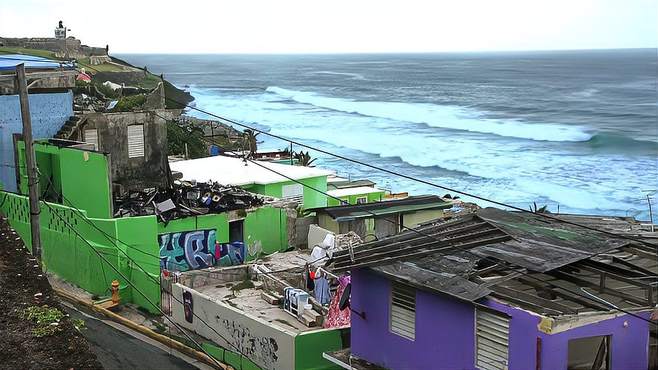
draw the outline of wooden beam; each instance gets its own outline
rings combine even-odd
[[[556,270],[545,272],[547,274],[583,287],[590,287],[598,290],[602,293],[612,295],[627,301],[632,302],[636,304],[642,306],[646,306],[651,304],[648,299],[630,295],[604,286],[603,287],[599,284],[581,278],[568,273]]]
[[[490,289],[498,293],[504,294],[508,296],[517,297],[523,300],[539,306],[540,307],[544,307],[560,314],[565,313],[576,313],[575,309],[571,307],[528,293],[516,290],[512,288],[498,285],[496,286],[491,286]]]
[[[370,254],[383,250],[388,251],[401,247],[408,246],[415,241],[420,241],[424,239],[435,239],[435,241],[441,237],[457,234],[457,233],[471,231],[489,225],[486,223],[475,223],[462,227],[449,230],[442,233],[434,231],[431,233],[425,233],[410,231],[409,232],[417,235],[417,236],[406,240],[385,244],[379,243],[383,245],[376,247],[366,248],[360,247],[355,249],[354,255],[365,253]],[[348,251],[340,251],[334,254],[334,260],[338,261],[345,258],[349,259],[349,255]]]
[[[559,311],[543,306],[537,304],[526,300],[520,297],[506,294],[501,292],[494,289],[494,292],[490,294],[503,300],[508,302],[517,304],[523,308],[531,310],[536,313],[545,314],[556,315],[560,315],[564,312]]]
[[[539,289],[548,290],[552,291],[556,295],[568,300],[579,304],[583,306],[603,311],[610,311],[611,308],[597,302],[593,301],[590,297],[586,297],[583,295],[573,293],[558,286],[556,286],[549,282],[543,281],[546,285],[540,284],[537,280],[533,280],[528,278],[519,277],[518,280],[527,285],[532,286]]]
[[[489,239],[484,239],[472,242],[455,245],[448,248],[457,250],[461,249],[469,249],[477,246],[497,243],[509,240],[509,238],[506,234],[504,237],[496,237]],[[332,271],[337,272],[345,271],[356,268],[385,264],[398,260],[401,257],[389,257],[384,259],[369,262],[353,264],[354,265],[346,265],[342,267],[332,269]],[[434,249],[424,250],[404,255],[403,258],[419,257],[441,251],[443,249]]]
[[[394,250],[383,250],[378,253],[372,253],[359,258],[357,256],[353,262],[349,257],[334,262],[335,269],[358,262],[380,258],[390,257],[398,255],[408,255],[408,252],[418,251],[424,249],[431,249],[436,251],[440,247],[444,247],[440,250],[453,248],[455,243],[466,240],[488,235],[494,233],[498,233],[498,230],[492,229],[487,229],[476,232],[462,235],[451,238],[440,239],[431,241],[416,245],[412,245]],[[508,240],[510,238],[505,235]]]
[[[650,270],[637,265],[631,262],[615,256],[613,256],[613,263],[618,263],[626,266],[634,270],[634,271],[638,271],[643,273],[648,276],[653,276],[657,278],[658,278],[658,274],[657,273]]]

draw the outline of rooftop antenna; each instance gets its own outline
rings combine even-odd
[[[649,189],[647,190],[642,190],[642,192],[646,193],[646,197],[648,204],[649,215],[649,219],[651,230],[651,232],[655,232],[655,226],[653,220],[652,208],[652,204],[651,202],[653,198],[652,196],[656,194],[658,191],[655,189]]]

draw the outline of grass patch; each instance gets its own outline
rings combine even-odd
[[[53,59],[59,59],[55,57],[55,52],[45,50],[37,49],[33,49],[13,47],[0,47],[0,54],[18,54],[35,56]]]
[[[131,111],[142,106],[145,102],[147,98],[143,95],[134,95],[132,96],[127,96],[120,98],[117,104],[113,110],[122,112]]]
[[[32,331],[33,336],[38,337],[43,337],[52,335],[61,330],[59,324],[64,315],[60,310],[50,307],[47,304],[42,306],[31,306],[25,309],[21,314],[21,318],[34,322],[36,326]]]

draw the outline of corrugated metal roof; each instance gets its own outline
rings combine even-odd
[[[328,207],[323,207],[311,209],[313,211],[327,214],[338,221],[344,221],[367,217],[373,217],[373,215],[381,215],[431,209],[444,209],[451,208],[452,204],[434,195],[425,195],[421,196],[412,196],[402,199],[391,200],[353,205],[347,205]]]

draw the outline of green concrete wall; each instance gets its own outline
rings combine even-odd
[[[102,218],[112,218],[111,186],[109,176],[109,159],[106,154],[69,148],[61,148],[51,144],[38,142],[34,144],[37,166],[40,173],[38,188],[41,195],[54,192],[59,193],[78,208],[86,210],[89,217]],[[19,153],[18,160],[20,185],[19,190],[21,194],[28,195],[27,186],[28,182],[24,156],[24,142],[18,142],[18,149]],[[69,204],[65,200],[64,204]]]
[[[344,331],[349,331],[349,327],[345,329],[323,329],[315,331],[305,332],[298,334],[295,338],[295,369],[300,370],[308,370],[313,369],[318,370],[323,369],[340,369],[342,368],[327,360],[322,357],[322,353],[339,350],[346,347],[342,342],[343,335],[341,333]],[[346,337],[349,337],[349,333],[346,333]]]
[[[303,189],[304,197],[303,208],[310,208],[323,207],[327,205],[327,196],[321,192],[327,193],[327,176],[320,176],[305,179],[297,180],[301,183],[305,185]],[[262,185],[253,185],[242,187],[247,190],[256,193],[270,196],[278,198],[282,197],[282,189],[284,185],[292,185],[297,183],[289,180],[284,182]],[[309,187],[319,190],[320,192],[314,190]]]
[[[120,290],[122,301],[134,303],[152,312],[158,312],[156,307],[149,304],[146,299],[127,284],[126,280],[113,269],[116,268],[157,306],[160,301],[158,246],[156,236],[157,224],[155,216],[138,217],[127,219],[103,219],[89,218],[84,210],[80,211],[57,204],[49,203],[49,207],[42,203],[40,214],[43,268],[95,295],[109,297],[111,281],[115,279],[120,281]],[[8,218],[12,227],[17,230],[31,252],[31,239],[29,221],[29,202],[27,197],[10,193],[2,193],[0,212]],[[90,245],[105,257],[107,263],[93,251]],[[75,230],[80,236],[71,230],[71,225]],[[138,268],[136,264],[142,267],[146,272]],[[149,275],[155,279],[149,279]]]
[[[220,362],[224,364],[230,365],[233,369],[238,370],[261,370],[263,369],[251,361],[246,357],[238,353],[217,346],[208,342],[203,342],[202,346],[205,351]]]
[[[269,207],[258,208],[255,212],[248,212],[244,222],[244,235],[248,253],[247,258],[248,261],[254,260],[262,254],[270,254],[276,252],[281,252],[288,249],[287,224],[287,217],[284,209]]]
[[[338,197],[343,201],[347,202],[352,205],[357,204],[357,198],[367,197],[367,203],[377,202],[378,201],[382,201],[386,192],[382,191],[381,192],[362,194],[357,194],[344,197]],[[338,200],[334,198],[328,197],[327,200],[327,206],[337,206],[342,205]]]

